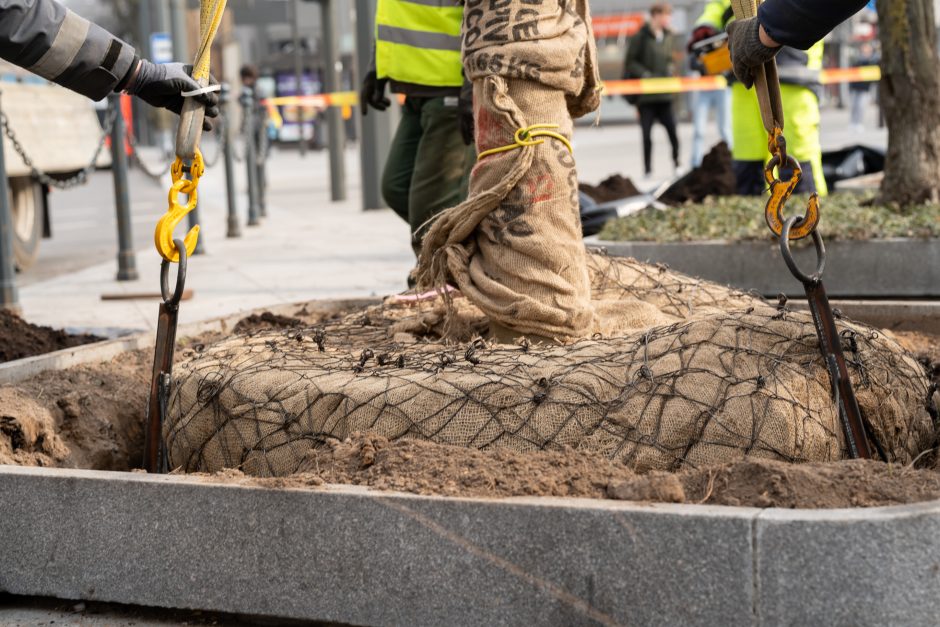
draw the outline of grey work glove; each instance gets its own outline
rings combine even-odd
[[[462,89],[458,100],[457,109],[457,114],[459,126],[462,138],[466,145],[473,145],[475,140],[474,135],[474,119],[472,95],[472,84],[470,89]]]
[[[387,79],[378,80],[376,71],[369,71],[364,78],[360,94],[360,103],[362,115],[366,115],[370,106],[379,111],[385,111],[391,103],[389,99],[385,96],[385,91]]]
[[[773,59],[779,51],[780,47],[773,48],[765,46],[761,41],[759,34],[760,24],[756,17],[733,21],[727,26],[728,40],[734,73],[738,80],[747,88],[751,88],[754,82],[756,69]]]
[[[200,85],[191,77],[192,66],[180,63],[156,64],[141,58],[139,67],[124,89],[127,93],[137,96],[152,106],[167,109],[177,114],[181,112],[185,99],[180,93],[200,89]],[[193,97],[205,107],[204,130],[211,130],[213,124],[207,119],[217,117],[219,113],[217,92],[208,92]],[[210,84],[216,84],[215,78],[210,77]]]

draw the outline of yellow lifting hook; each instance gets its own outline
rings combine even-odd
[[[199,180],[205,170],[205,164],[201,153],[197,148],[190,169],[190,179],[184,178],[184,165],[182,159],[177,157],[171,168],[171,173],[173,182],[168,194],[168,211],[157,222],[154,235],[154,241],[158,252],[165,261],[174,262],[179,262],[179,254],[174,243],[174,231],[178,224],[196,207],[198,196],[197,191]],[[199,225],[190,228],[183,241],[185,245],[188,257],[192,255],[197,243],[199,232]],[[180,204],[179,194],[186,194],[188,198],[186,204]]]

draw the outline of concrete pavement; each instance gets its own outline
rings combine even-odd
[[[407,225],[389,210],[361,211],[358,153],[354,145],[347,151],[348,201],[330,202],[327,153],[309,153],[305,159],[292,149],[274,150],[269,161],[268,216],[259,227],[243,227],[240,239],[226,239],[224,175],[221,163],[206,173],[200,185],[202,233],[207,254],[192,258],[186,283],[196,295],[181,307],[181,324],[284,303],[322,298],[376,296],[401,291],[413,262]],[[114,336],[155,327],[158,300],[101,301],[101,294],[159,292],[159,259],[150,240],[154,223],[166,209],[165,188],[136,176],[131,194],[139,281],[116,282],[116,245],[110,172],[97,173],[87,189],[53,196],[53,239],[43,243],[39,264],[20,277],[20,298],[25,318],[35,323]],[[634,124],[576,128],[574,145],[581,180],[595,183],[616,172],[641,180],[640,131]],[[885,131],[875,129],[861,134],[849,132],[847,112],[825,111],[822,142],[827,149],[858,143],[885,146]],[[664,130],[655,128],[654,184],[672,175]],[[681,124],[682,163],[688,163],[691,141],[691,125]],[[245,181],[239,180],[239,216],[244,226],[246,207]],[[705,137],[707,146],[719,140],[714,126]],[[235,165],[243,180],[244,163]]]

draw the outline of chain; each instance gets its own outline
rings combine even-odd
[[[146,176],[150,178],[156,182],[161,183],[164,176],[169,172],[170,166],[169,162],[163,167],[158,170],[149,166],[139,153],[138,148],[137,140],[132,132],[127,132],[126,138],[131,149],[130,156],[132,160]]]
[[[13,130],[5,113],[0,109],[0,125],[15,151],[30,170],[30,174],[42,184],[65,190],[87,183],[88,175],[96,168],[98,159],[107,139],[110,134],[117,115],[118,109],[109,102],[104,125],[96,148],[89,164],[70,177],[63,179],[54,178],[39,168],[28,155]]]

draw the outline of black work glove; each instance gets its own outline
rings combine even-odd
[[[736,20],[730,23],[727,28],[729,39],[729,45],[734,74],[741,83],[747,88],[751,88],[754,80],[756,69],[775,57],[781,47],[772,48],[765,46],[760,40],[759,34],[760,24],[756,18],[748,18],[741,20]]]
[[[124,89],[127,93],[137,96],[152,106],[167,109],[177,114],[181,112],[185,99],[180,93],[200,89],[200,85],[191,77],[193,66],[180,63],[156,64],[141,58],[139,67]],[[203,130],[211,130],[212,125],[208,118],[216,118],[219,113],[217,92],[208,92],[193,97],[206,108]],[[217,84],[216,80],[210,76],[210,84]]]
[[[702,25],[694,28],[687,45],[687,51],[692,52],[693,45],[703,40],[714,36],[718,34],[718,32],[714,27],[707,25]]]
[[[371,71],[366,74],[363,82],[360,94],[360,102],[362,115],[366,115],[370,106],[379,111],[385,111],[391,103],[389,99],[385,96],[385,91],[387,79],[378,80],[376,71]]]
[[[462,89],[458,100],[457,111],[458,122],[462,138],[465,144],[469,146],[473,144],[475,140],[474,135],[474,119],[472,95],[472,85],[470,89]]]

